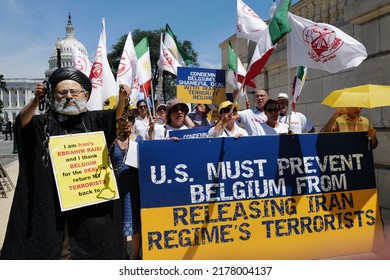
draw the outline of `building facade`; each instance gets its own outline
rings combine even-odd
[[[355,69],[337,73],[330,73],[321,70],[309,69],[304,87],[296,105],[297,111],[304,113],[315,125],[318,133],[336,109],[321,104],[322,100],[334,90],[366,84],[375,84],[390,85],[388,66],[390,62],[390,37],[388,33],[390,26],[390,0],[372,0],[368,1],[360,0],[301,0],[291,7],[290,12],[316,22],[325,22],[337,27],[363,44],[366,48],[368,57]],[[381,107],[373,109],[363,109],[362,114],[370,120],[377,131],[379,145],[374,151],[376,178],[382,217],[390,241],[390,148],[388,144],[390,140],[390,107]],[[281,41],[266,64],[262,72],[255,80],[258,88],[266,89],[271,97],[275,99],[279,92],[289,92],[296,70],[287,68],[286,36]],[[251,58],[255,44],[251,41],[246,49],[247,43],[244,39],[238,39],[233,35],[220,44],[222,64],[222,69],[228,69],[228,41],[232,43],[242,62],[248,64]],[[249,88],[248,93],[249,100],[254,104],[253,93],[255,89]],[[239,100],[240,108],[244,108],[246,100]],[[231,92],[232,88],[227,87],[227,92]]]
[[[58,67],[57,50],[54,43],[52,54],[49,60],[49,68],[44,72],[44,77],[35,79],[19,78],[6,78],[5,80],[8,91],[7,93],[0,88],[0,98],[3,102],[3,117],[4,121],[14,121],[17,115],[21,110],[34,96],[33,90],[34,90],[36,84],[50,77],[51,73]],[[72,45],[76,46],[80,51],[88,57],[88,53],[84,45],[75,38],[74,33],[74,27],[71,20],[71,16],[69,13],[66,28],[66,35],[59,43],[61,44],[60,53],[61,67],[72,67]]]

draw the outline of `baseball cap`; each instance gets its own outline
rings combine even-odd
[[[218,110],[219,114],[221,114],[222,109],[224,109],[230,106],[233,106],[233,104],[235,108],[236,109],[238,110],[238,104],[234,103],[234,105],[232,102],[228,100],[223,102],[219,105]]]
[[[290,100],[289,99],[289,98],[287,94],[285,93],[279,93],[277,97],[277,100],[284,99]]]

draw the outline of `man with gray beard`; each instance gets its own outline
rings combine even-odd
[[[104,132],[107,145],[111,146],[116,137],[116,121],[122,117],[125,101],[130,92],[130,87],[124,86],[119,91],[119,101],[116,110],[88,111],[87,104],[92,88],[89,78],[80,71],[73,68],[64,67],[54,71],[49,80],[51,86],[50,99],[52,108],[43,115],[35,115],[35,111],[46,92],[44,84],[40,83],[36,86],[34,99],[24,107],[16,119],[15,126],[15,134],[19,159],[19,174],[5,239],[1,253],[0,259],[124,259],[123,249],[121,200],[117,199],[62,212],[60,207],[53,170],[50,159],[45,166],[42,156],[46,148],[44,142],[48,140],[48,135],[52,136],[100,131]]]

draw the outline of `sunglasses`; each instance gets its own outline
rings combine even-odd
[[[186,112],[185,111],[184,107],[177,107],[172,109],[171,108],[172,112],[176,113],[180,111],[182,112]]]
[[[275,112],[276,113],[280,111],[280,109],[278,108],[272,108],[265,110],[270,113]]]
[[[231,109],[231,106],[228,107],[223,109],[221,109],[221,113],[223,114],[226,113],[230,113]],[[235,108],[234,107],[233,112],[237,112],[237,109]]]
[[[157,111],[166,111],[166,108],[164,107],[160,107],[160,109],[159,107]]]
[[[142,105],[140,106],[137,107],[143,109],[146,108],[148,107],[146,105]]]

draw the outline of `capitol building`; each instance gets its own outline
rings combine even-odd
[[[57,69],[58,65],[57,53],[57,47],[59,47],[61,62],[61,67],[72,67],[72,45],[76,46],[80,51],[88,57],[88,52],[84,45],[79,41],[78,41],[74,35],[74,27],[71,20],[71,16],[69,13],[66,28],[66,34],[64,38],[54,43],[52,54],[48,61],[49,63],[49,68],[44,72],[45,77],[33,79],[21,78],[6,78],[5,80],[8,92],[0,89],[0,98],[3,102],[3,116],[4,122],[9,120],[13,122],[20,111],[34,96],[33,90],[34,90],[36,84],[44,80],[49,78],[52,72]]]

